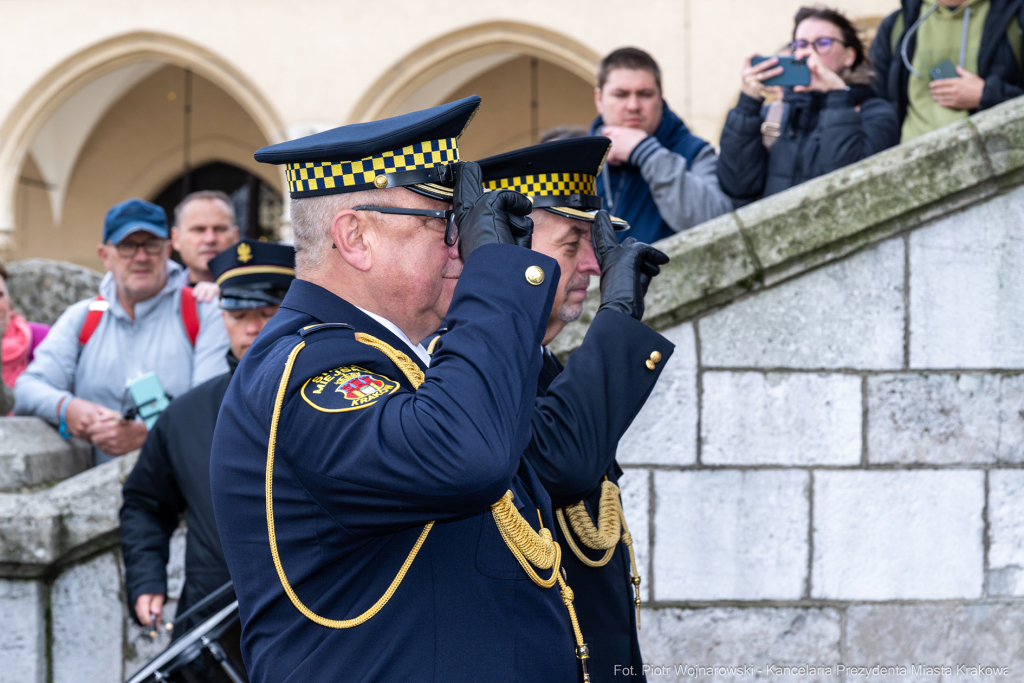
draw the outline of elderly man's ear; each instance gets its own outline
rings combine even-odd
[[[107,271],[112,270],[112,264],[109,262],[110,256],[105,244],[101,242],[97,246],[97,254]]]
[[[351,209],[345,209],[336,214],[333,218],[330,231],[332,240],[338,255],[350,265],[358,270],[369,271],[371,264],[371,253],[370,246],[366,239],[367,227],[367,219]]]

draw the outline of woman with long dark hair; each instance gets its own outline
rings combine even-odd
[[[842,13],[832,9],[804,7],[797,12],[789,52],[798,59],[805,59],[811,75],[810,85],[768,89],[762,83],[783,72],[775,57],[752,66],[753,55],[747,56],[742,73],[743,83],[739,103],[728,115],[722,134],[718,171],[720,185],[727,194],[743,203],[767,196],[868,157],[899,142],[899,127],[894,106],[874,93],[871,87],[873,72],[856,29]],[[772,91],[777,101],[765,106],[765,95]]]

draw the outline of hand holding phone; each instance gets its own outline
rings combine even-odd
[[[955,65],[948,59],[946,59],[931,69],[929,73],[931,80],[938,80],[950,78],[958,78],[959,76]]]
[[[756,56],[751,59],[751,64],[753,68],[761,63],[774,58],[782,71],[776,75],[762,79],[761,84],[765,86],[808,86],[811,82],[811,76],[810,71],[805,60],[799,60],[791,56],[780,56],[772,57]]]
[[[972,111],[978,109],[984,94],[986,81],[979,76],[959,66],[952,67],[956,75],[948,76],[949,68],[941,64],[928,71],[933,79],[929,84],[929,88],[932,99],[940,106],[959,111]]]
[[[760,56],[754,53],[746,56],[741,74],[742,78],[742,90],[745,95],[754,99],[764,99],[765,93],[764,80],[773,77],[782,73],[782,68],[778,66],[778,60],[773,57],[761,60],[754,66],[751,61]]]

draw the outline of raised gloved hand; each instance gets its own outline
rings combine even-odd
[[[529,215],[532,210],[532,204],[527,197],[517,192],[506,190],[484,193],[479,165],[474,162],[468,162],[462,166],[454,188],[453,205],[459,236],[459,252],[463,262],[475,249],[487,244],[514,244],[530,249],[532,238],[533,222]]]
[[[658,249],[630,238],[618,243],[608,212],[601,209],[597,214],[593,223],[592,240],[601,270],[601,302],[599,310],[608,309],[619,311],[640,321],[644,312],[644,298],[652,278],[660,273],[660,266],[669,263],[669,257]]]

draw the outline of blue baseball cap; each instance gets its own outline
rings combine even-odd
[[[145,231],[164,239],[169,238],[169,231],[165,212],[161,207],[138,198],[134,198],[118,204],[109,209],[104,219],[103,238],[104,243],[118,244],[131,233],[138,231]]]

